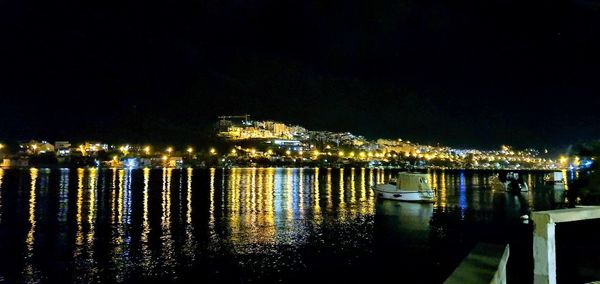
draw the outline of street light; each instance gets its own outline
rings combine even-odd
[[[215,148],[211,148],[210,150],[210,154],[215,155],[216,153],[216,149]]]
[[[168,147],[166,150],[170,156],[171,152],[172,154],[173,148],[172,147]]]
[[[188,153],[191,154],[193,153],[193,148],[191,147],[190,146],[187,150]]]
[[[149,155],[151,147],[150,149],[150,146],[146,146],[144,149],[145,154],[148,155]]]

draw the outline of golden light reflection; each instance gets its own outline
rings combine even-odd
[[[123,224],[123,206],[124,208],[123,202],[124,186],[125,170],[119,168],[118,173],[118,178],[117,199],[117,228],[121,229],[122,228],[121,224]],[[119,231],[119,236],[121,236],[123,232]]]
[[[162,198],[162,209],[161,224],[163,228],[163,233],[170,234],[171,218],[171,186],[172,168],[163,168],[162,177],[162,192],[161,190]]]
[[[438,205],[444,210],[446,209],[447,205],[447,197],[446,178],[446,174],[445,170],[442,170],[440,176],[440,188],[438,191],[439,195],[438,200]]]
[[[356,186],[355,179],[355,168],[353,168],[351,169],[350,180],[350,200],[351,204],[357,203],[356,202],[356,189],[355,184]]]
[[[374,175],[374,171],[373,169],[369,169],[369,173],[368,182],[367,186],[369,187],[368,191],[367,191],[369,195],[369,200],[367,201],[371,204],[373,204],[375,201],[375,195],[371,188],[374,184],[373,183]]]
[[[26,239],[26,245],[24,259],[25,264],[23,270],[23,274],[26,282],[33,282],[37,280],[39,272],[35,266],[33,261],[34,253],[36,222],[35,212],[36,210],[36,190],[38,175],[39,170],[35,168],[30,168],[30,175],[31,183],[30,181],[29,204],[29,217],[28,219],[30,226]]]
[[[75,247],[73,254],[74,269],[79,278],[85,281],[92,281],[95,271],[93,268],[95,264],[94,248],[93,247],[95,239],[96,196],[97,170],[94,168],[90,169],[89,175],[86,179],[85,169],[77,168],[76,220],[77,226],[75,240]]]
[[[332,179],[331,168],[328,168],[327,173],[326,192],[327,190],[327,208],[329,212],[332,208]]]
[[[299,171],[297,184],[298,184],[298,192],[296,193],[298,196],[298,210],[300,214],[300,218],[304,218],[304,195],[305,197],[304,188],[304,169],[300,167]]]
[[[186,219],[186,223],[191,225],[192,221],[192,185],[193,169],[188,167],[187,172],[187,191],[186,196],[187,202]]]
[[[210,169],[210,215],[208,220],[210,243],[217,247],[226,239],[236,250],[243,251],[254,248],[256,244],[271,244],[304,241],[312,226],[321,224],[326,216],[322,216],[321,200],[327,202],[327,211],[335,214],[336,218],[345,219],[354,218],[363,214],[374,214],[374,204],[368,204],[368,200],[374,201],[374,194],[369,193],[366,169],[342,170],[334,174],[340,178],[332,183],[331,169],[327,169],[325,187],[321,190],[322,169],[309,169],[238,168],[223,171],[223,187],[219,188],[215,185],[215,169]],[[215,223],[223,220],[224,229],[215,231]],[[220,190],[225,198],[220,201],[217,199]],[[222,215],[217,214],[216,208],[221,208]],[[370,172],[371,178],[375,172]],[[346,177],[346,171],[350,171]],[[310,222],[305,221],[310,218]]]
[[[340,213],[345,213],[346,206],[345,205],[345,185],[344,174],[344,170],[342,167],[339,171],[339,190],[338,188],[339,196],[339,205],[338,205]],[[340,218],[345,221],[345,214],[340,214]]]
[[[194,234],[194,229],[192,221],[192,187],[193,171],[192,167],[187,169],[186,204],[186,223],[185,232],[186,240],[184,246],[184,251],[186,255],[190,258],[190,262],[194,260],[196,255],[196,248]]]
[[[78,167],[77,172],[77,187],[76,210],[76,218],[77,230],[75,239],[78,250],[76,250],[76,256],[81,253],[81,247],[83,244],[83,227],[82,222],[83,216],[82,218],[83,204],[83,189],[84,169]]]
[[[89,175],[89,188],[88,211],[88,218],[87,222],[89,226],[89,230],[87,236],[88,249],[89,247],[92,254],[94,250],[91,250],[92,245],[93,245],[95,230],[96,207],[96,194],[97,172],[97,168],[91,168]]]
[[[314,171],[314,191],[314,215],[319,215],[321,214],[320,201],[320,195],[319,172],[319,168],[315,168]]]
[[[290,224],[289,220],[293,218],[293,195],[292,188],[293,184],[292,179],[293,178],[292,173],[292,169],[288,167],[286,174],[286,181],[284,190],[285,192],[286,207],[285,214],[285,224],[286,226],[290,225]]]
[[[263,229],[261,230],[265,239],[268,240],[274,238],[276,233],[275,226],[275,210],[273,190],[276,171],[272,168],[268,168],[263,170],[264,176],[264,183],[261,191],[264,197],[265,202],[264,207],[264,219],[261,225],[262,225]]]
[[[215,177],[216,169],[214,168],[210,168],[209,196],[209,229],[214,232],[215,220],[215,198],[214,200],[215,192]]]
[[[161,233],[162,237],[161,238],[162,242],[161,255],[162,268],[168,271],[164,273],[169,273],[175,266],[176,262],[173,237],[171,231],[171,192],[172,168],[163,168],[163,175],[162,200]]]
[[[366,194],[367,188],[365,177],[365,172],[366,172],[365,168],[361,168],[360,171],[360,199],[359,199],[361,206],[361,214],[365,214],[368,213],[369,206],[368,206]]]
[[[143,257],[143,267],[147,273],[152,267],[152,262],[153,264],[151,253],[149,249],[149,239],[148,239],[150,231],[149,215],[148,200],[149,189],[150,173],[150,169],[144,167],[143,172],[143,185],[144,183],[143,192],[143,212],[142,226],[141,241],[141,250]]]

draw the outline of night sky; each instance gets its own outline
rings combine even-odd
[[[370,137],[400,137],[420,142],[448,144],[453,146],[495,148],[505,143],[517,146],[556,147],[600,137],[600,1],[496,0],[432,1],[428,0],[362,1],[303,0],[117,1],[48,1],[6,0],[0,3],[0,140],[36,138],[77,140],[87,138],[115,142],[193,142],[215,122],[218,115],[249,113],[256,119],[270,119],[299,124],[314,130],[348,131]]]

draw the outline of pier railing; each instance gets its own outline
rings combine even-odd
[[[483,243],[479,243],[459,265],[454,271],[446,280],[443,284],[487,283],[500,284],[506,284],[506,267],[509,256],[509,245],[499,245]]]
[[[532,212],[532,220],[534,224],[533,241],[534,273],[534,283],[537,284],[556,284],[556,258],[555,235],[555,224],[560,223],[600,218],[600,206],[590,206],[588,207],[582,207],[566,209]]]

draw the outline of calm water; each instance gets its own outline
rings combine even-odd
[[[416,280],[421,283],[443,281],[477,242],[511,243],[510,279],[514,282],[531,282],[531,225],[523,224],[518,218],[532,209],[548,209],[563,201],[564,190],[544,187],[541,173],[528,173],[525,177],[533,191],[516,195],[493,191],[489,185],[490,172],[430,171],[431,183],[438,189],[439,199],[435,204],[417,204],[377,200],[370,188],[373,184],[385,181],[396,172],[367,169],[217,169],[195,170],[32,169],[28,170],[0,170],[0,279],[8,283],[177,282],[200,280],[211,282],[232,282],[375,281],[390,277]]]

